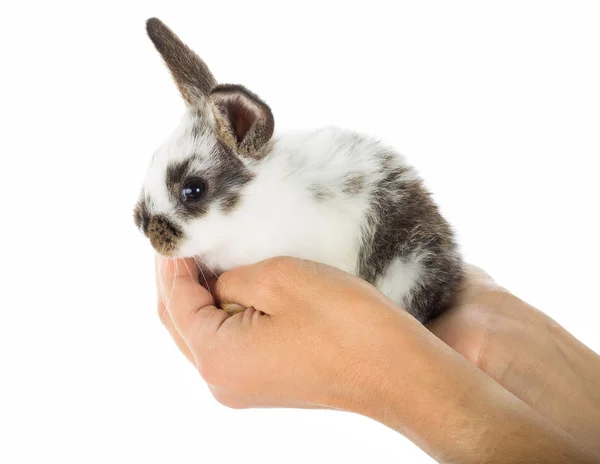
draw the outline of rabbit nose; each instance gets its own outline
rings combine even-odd
[[[173,255],[184,235],[182,230],[179,226],[163,215],[154,215],[148,221],[146,229],[146,234],[152,245],[160,254],[167,255]]]

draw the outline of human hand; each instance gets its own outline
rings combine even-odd
[[[396,307],[372,286],[357,278],[324,265],[290,258],[278,258],[228,271],[211,287],[218,304],[234,302],[249,308],[233,317],[214,306],[215,300],[208,291],[199,285],[195,274],[186,268],[193,262],[164,260],[159,285],[164,300],[158,305],[161,318],[180,348],[208,383],[216,399],[230,407],[282,406],[291,407],[328,407],[356,412],[373,418],[397,430],[441,462],[520,462],[536,458],[551,458],[556,462],[594,462],[568,436],[461,357],[405,312]]]
[[[576,339],[548,316],[519,299],[493,281],[493,279],[480,269],[470,265],[467,270],[463,287],[455,299],[453,306],[427,326],[433,333],[520,399],[600,456],[600,357]]]
[[[218,401],[230,407],[263,407],[268,406],[344,408],[357,401],[361,401],[355,372],[374,370],[379,359],[383,372],[389,369],[391,360],[387,353],[398,344],[397,331],[417,335],[426,331],[416,320],[396,307],[372,286],[357,278],[333,268],[308,261],[286,258],[278,258],[226,272],[211,284],[213,295],[198,283],[194,260],[159,260],[159,315],[181,350],[198,369]],[[220,304],[234,302],[250,309],[232,316],[215,307],[214,295]]]

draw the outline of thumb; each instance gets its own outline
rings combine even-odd
[[[223,273],[217,280],[212,282],[211,288],[218,302],[222,307],[239,306],[246,308],[252,307],[264,313],[272,315],[274,308],[274,297],[278,294],[287,270],[282,264],[283,258],[273,258],[260,262],[238,267]]]
[[[176,329],[192,345],[199,332],[215,332],[227,317],[226,313],[214,307],[214,301],[208,290],[200,285],[198,281],[198,267],[192,258],[176,259],[157,256],[156,263],[157,284],[159,295],[159,304],[162,304],[170,316]]]

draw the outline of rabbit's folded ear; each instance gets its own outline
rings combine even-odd
[[[265,150],[261,150],[270,139],[274,129],[274,120],[270,107],[257,96],[242,86],[225,84],[216,86],[212,91],[210,96],[217,125],[218,135],[222,142],[241,156],[255,159],[259,159],[265,154]]]
[[[210,92],[216,84],[216,80],[204,62],[171,31],[166,25],[156,18],[151,18],[146,23],[148,35],[163,58],[172,75],[181,94],[188,106],[194,106],[206,99]]]

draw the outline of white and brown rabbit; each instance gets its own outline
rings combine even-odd
[[[147,32],[169,69],[186,104],[186,112],[178,128],[154,155],[134,215],[135,221],[159,253],[170,256],[199,257],[217,273],[275,256],[291,256],[322,262],[363,278],[423,323],[442,312],[461,282],[462,264],[452,232],[417,175],[400,154],[372,139],[347,130],[327,128],[304,133],[273,136],[274,120],[270,108],[256,95],[240,85],[218,84],[206,64],[157,18],[147,21]]]

